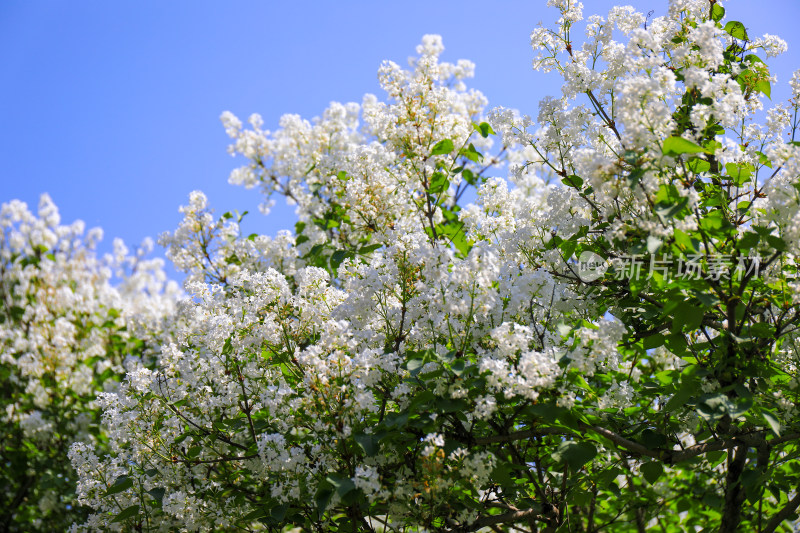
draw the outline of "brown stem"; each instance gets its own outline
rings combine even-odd
[[[720,533],[735,533],[738,529],[739,524],[741,520],[741,509],[745,498],[745,494],[740,479],[746,463],[748,449],[746,445],[742,445],[728,451],[729,464],[728,471],[726,476],[725,495],[725,502],[720,529]]]
[[[474,439],[474,443],[478,445],[483,445],[497,443],[507,442],[541,436],[548,435],[560,435],[565,433],[565,430],[561,428],[550,427],[535,429],[525,430],[504,434],[485,437],[479,437]]]
[[[552,506],[549,511],[541,515],[541,509],[533,508],[521,510],[513,510],[502,514],[485,516],[466,526],[459,531],[467,532],[476,531],[484,527],[490,527],[494,525],[524,521],[531,519],[546,521],[550,519],[550,515],[558,514],[556,508]]]
[[[592,495],[588,512],[587,521],[587,525],[586,530],[591,533],[595,530],[595,518],[596,504],[598,489],[596,485],[592,485]]]

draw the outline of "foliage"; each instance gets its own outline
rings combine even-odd
[[[222,115],[234,152],[248,159],[229,181],[263,191],[266,212],[276,192],[297,205],[296,229],[273,237],[240,235],[241,215],[214,216],[203,193],[193,192],[178,230],[161,238],[173,262],[186,272],[189,295],[156,330],[140,332],[154,357],[130,358],[124,383],[97,396],[104,411],[104,439],[79,439],[68,452],[78,478],[79,501],[94,511],[76,530],[280,530],[291,527],[321,531],[778,531],[796,518],[800,500],[798,336],[800,294],[796,259],[800,245],[800,146],[795,140],[800,102],[800,72],[793,75],[791,101],[763,110],[773,81],[766,61],[786,48],[775,36],[752,39],[742,22],[728,20],[719,0],[672,0],[665,16],[651,19],[627,7],[587,19],[583,44],[573,38],[583,18],[580,2],[549,0],[561,14],[555,29],[539,27],[532,34],[536,68],[563,76],[562,96],[541,101],[537,121],[502,107],[485,112],[486,98],[465,86],[473,64],[440,62],[441,38],[426,35],[407,71],[388,61],[378,71],[387,102],[368,94],[361,104],[334,104],[312,123],[288,114],[273,133],[253,114],[246,129],[230,112]]]

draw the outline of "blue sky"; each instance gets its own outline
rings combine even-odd
[[[375,75],[382,59],[391,59],[403,65],[424,33],[440,33],[445,40],[444,60],[471,59],[478,66],[471,86],[483,90],[492,105],[504,105],[535,115],[540,97],[559,93],[558,79],[532,72],[529,34],[539,20],[549,24],[555,17],[544,0],[440,1],[377,2],[373,1],[301,2],[173,0],[165,1],[69,1],[3,0],[0,4],[0,57],[3,73],[0,89],[0,203],[17,197],[35,206],[41,193],[49,192],[60,208],[64,222],[79,218],[105,230],[104,251],[116,235],[132,245],[176,226],[180,218],[177,210],[192,189],[203,189],[218,212],[251,210],[244,231],[270,234],[294,224],[293,210],[279,203],[267,219],[258,213],[259,193],[226,184],[228,174],[239,163],[225,152],[229,141],[217,117],[226,109],[245,119],[252,111],[262,114],[267,129],[274,128],[283,113],[297,113],[309,119],[321,113],[330,101],[360,101],[365,92],[381,95]],[[789,43],[789,52],[771,63],[780,83],[772,89],[774,102],[787,98],[786,82],[800,63],[800,39],[795,32],[800,10],[798,0],[734,0],[725,3],[729,15],[744,22],[752,34],[777,33]],[[665,13],[667,0],[629,1],[642,12]],[[585,14],[604,13],[617,1],[585,0]]]

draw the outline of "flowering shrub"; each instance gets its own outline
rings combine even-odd
[[[0,292],[0,372],[4,389],[0,399],[2,459],[0,466],[0,530],[21,529],[56,530],[87,513],[79,511],[74,494],[76,475],[65,459],[70,445],[76,441],[103,447],[105,438],[99,428],[100,410],[94,392],[115,390],[125,373],[126,358],[145,355],[145,345],[141,340],[163,315],[170,314],[176,291],[175,283],[167,284],[160,260],[145,260],[146,246],[132,256],[120,241],[115,241],[115,257],[97,258],[94,250],[103,233],[95,228],[86,233],[81,221],[61,226],[59,213],[48,196],[43,195],[36,217],[23,202],[13,201],[0,207]],[[110,281],[116,270],[120,282],[113,286]]]
[[[192,192],[179,229],[161,237],[170,257],[186,274],[189,295],[157,330],[140,330],[156,353],[128,361],[124,383],[99,395],[105,434],[102,443],[80,438],[68,452],[78,476],[78,500],[95,511],[74,530],[279,530],[290,527],[322,531],[648,531],[777,531],[800,507],[798,334],[800,294],[796,259],[800,246],[800,146],[797,142],[800,72],[793,75],[791,101],[763,109],[774,81],[766,61],[786,48],[777,37],[750,38],[743,23],[727,19],[719,0],[671,0],[666,16],[650,19],[628,7],[587,18],[583,43],[576,40],[584,6],[572,0],[548,0],[561,13],[555,29],[539,27],[532,34],[536,68],[563,76],[562,95],[541,101],[537,121],[501,107],[487,112],[485,97],[466,86],[473,64],[440,62],[441,38],[426,35],[407,71],[388,61],[378,71],[387,102],[368,94],[361,104],[334,104],[313,122],[285,115],[277,131],[266,131],[256,114],[246,127],[229,112],[222,116],[234,152],[248,160],[229,181],[262,191],[266,213],[276,192],[297,205],[298,225],[274,238],[240,235],[238,215],[215,217],[202,192]]]

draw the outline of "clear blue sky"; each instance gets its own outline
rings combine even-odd
[[[229,141],[217,117],[227,109],[244,119],[254,111],[263,115],[266,129],[274,129],[282,113],[297,113],[307,118],[320,114],[330,101],[359,101],[366,91],[381,95],[375,72],[384,58],[404,65],[424,33],[443,34],[446,60],[469,59],[477,64],[477,76],[470,85],[484,91],[492,105],[514,107],[534,116],[541,96],[559,93],[557,78],[532,72],[529,34],[539,20],[549,23],[556,17],[543,0],[441,1],[348,1],[282,2],[262,0],[74,1],[2,0],[0,10],[0,203],[17,197],[35,207],[41,192],[51,193],[66,222],[79,218],[105,230],[104,251],[116,235],[131,245],[175,227],[179,220],[178,208],[193,188],[203,190],[219,213],[234,209],[252,211],[244,231],[271,233],[294,225],[293,211],[279,203],[267,219],[258,213],[259,193],[227,185],[227,175],[239,163],[225,152]],[[789,43],[789,52],[771,63],[781,85],[772,90],[774,101],[787,98],[786,82],[800,63],[800,39],[795,32],[800,16],[798,0],[734,0],[725,3],[729,15],[744,22],[752,34],[777,33]],[[665,13],[667,0],[629,2],[644,12]],[[606,14],[613,1],[585,0],[585,14]]]

